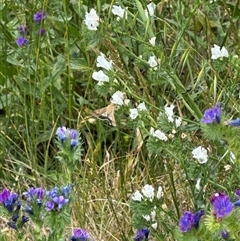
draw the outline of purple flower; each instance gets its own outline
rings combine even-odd
[[[51,199],[52,199],[57,196],[59,195],[59,188],[57,187],[55,187],[51,190],[46,192],[46,195]]]
[[[34,212],[32,208],[28,206],[25,206],[24,211],[29,214],[32,215],[34,214]]]
[[[55,207],[55,203],[52,201],[47,201],[46,203],[46,207],[47,211],[52,211]]]
[[[2,192],[0,194],[0,203],[1,203],[6,207],[9,212],[12,212],[15,204],[18,198],[18,194],[14,193],[11,193],[8,189],[4,188]]]
[[[19,33],[22,35],[25,35],[27,32],[27,26],[19,26],[18,31],[19,29]]]
[[[147,241],[148,239],[149,233],[149,229],[145,228],[141,229],[138,229],[135,238],[134,236],[134,241],[143,241],[143,240]]]
[[[41,187],[34,189],[36,188],[31,187],[27,192],[23,192],[23,194],[28,202],[31,202],[33,198],[34,199],[37,199],[37,202],[41,202],[39,201],[42,200],[44,195],[44,191]]]
[[[226,121],[225,124],[227,125],[234,126],[232,127],[240,126],[240,118],[237,118],[237,119]]]
[[[221,237],[226,240],[229,238],[229,233],[225,230],[224,229],[221,233]]]
[[[238,190],[234,193],[240,198],[240,190]]]
[[[61,142],[63,145],[66,141],[71,143],[70,144],[71,149],[73,149],[78,143],[78,135],[79,135],[77,130],[73,129],[69,129],[65,127],[58,127],[56,133],[60,142]]]
[[[41,11],[37,12],[36,15],[35,13],[33,18],[36,23],[40,23],[41,21],[45,19],[46,15],[47,14],[43,11]]]
[[[37,33],[39,34],[37,35],[43,35],[47,32],[46,31],[45,29],[39,29]]]
[[[58,206],[59,211],[61,209],[62,209],[63,206],[69,202],[69,199],[65,199],[64,196],[60,196],[58,197],[54,197],[53,200]]]
[[[206,124],[211,124],[215,122],[220,123],[221,119],[221,109],[220,104],[218,104],[214,107],[209,109],[204,112],[204,115],[201,121]]]
[[[78,229],[74,229],[73,233],[75,234],[70,238],[70,240],[75,241],[79,240],[80,241],[87,241],[87,240],[89,237],[89,235],[86,230],[80,228]]]
[[[28,40],[21,36],[17,38],[16,43],[18,46],[22,46],[28,44]]]
[[[226,194],[222,193],[215,193],[210,199],[211,204],[213,205],[214,213],[217,217],[218,218],[222,218],[230,214],[233,208],[233,206],[231,202],[229,197]]]
[[[203,210],[201,210],[197,211],[194,215],[194,220],[195,218],[193,226],[197,229],[199,227],[199,223],[200,219],[205,213],[205,211]]]
[[[71,190],[73,186],[71,183],[70,185],[66,186],[65,185],[62,189],[62,193],[64,197],[68,197],[70,195],[71,191]]]
[[[185,211],[183,215],[181,217],[179,223],[179,227],[182,232],[186,232],[190,231],[193,226],[195,222],[195,217],[194,213],[193,213],[189,211]]]

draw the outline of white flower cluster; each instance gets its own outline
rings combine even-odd
[[[207,162],[208,160],[208,156],[207,151],[204,147],[200,146],[196,148],[192,151],[193,158],[197,159],[197,161],[201,164],[203,164]]]
[[[149,222],[150,221],[152,222],[151,227],[152,225],[152,228],[156,230],[158,225],[156,221],[156,210],[155,212],[156,207],[154,207],[154,208],[150,213],[150,214],[143,215],[143,218],[147,221]]]
[[[177,129],[180,125],[181,125],[182,121],[181,117],[175,118],[174,120],[174,114],[173,110],[175,107],[172,103],[170,106],[166,105],[165,106],[164,108],[166,116],[167,116],[168,120],[168,122],[172,123],[175,122],[175,125]]]
[[[96,66],[99,67],[100,67],[108,71],[112,69],[112,60],[108,61],[105,56],[101,51],[100,54],[97,58],[97,62]],[[109,82],[109,77],[101,70],[97,71],[94,71],[92,75],[92,78],[97,81],[98,81],[98,85],[102,85],[105,82]]]
[[[147,199],[151,201],[156,197],[158,199],[160,199],[163,195],[162,187],[160,186],[159,186],[157,191],[155,195],[155,190],[152,185],[147,184],[142,188],[141,193],[138,189],[132,196],[132,200],[137,201],[142,201],[143,199]]]
[[[129,115],[132,120],[137,118],[137,117],[139,114],[139,112],[144,111],[148,110],[147,109],[144,102],[140,103],[137,107],[138,108],[134,108],[130,109],[132,108],[128,109],[130,110],[130,115]]]

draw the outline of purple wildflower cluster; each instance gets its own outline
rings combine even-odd
[[[233,205],[229,198],[226,194],[222,193],[215,193],[215,194],[211,196],[210,201],[213,207],[213,215],[215,216],[220,220],[226,216],[230,214],[233,208]]]
[[[72,150],[78,143],[78,137],[79,135],[77,130],[73,129],[69,129],[63,126],[64,127],[61,127],[57,128],[56,134],[58,137],[58,138],[62,145],[64,145],[66,143],[70,143],[70,146]]]
[[[221,192],[213,194],[210,198],[210,202],[211,202],[213,208],[212,215],[216,218],[217,222],[219,222],[225,217],[231,214],[232,211],[234,207],[239,207],[240,205],[240,190],[237,190],[236,193],[237,198],[238,196],[238,200],[234,202],[231,202],[230,198],[225,194]],[[205,211],[201,210],[196,213],[195,214],[189,211],[185,211],[183,215],[181,217],[179,223],[179,227],[182,233],[183,232],[188,232],[194,227],[197,229],[199,225],[200,218],[204,215],[204,212]],[[229,233],[227,230],[223,230],[220,234],[223,239],[228,239],[229,235]]]
[[[204,210],[199,210],[198,212],[194,213],[193,213],[189,211],[185,211],[181,218],[180,219],[179,223],[179,227],[182,232],[189,232],[193,227],[198,228],[200,219],[205,213]]]
[[[220,104],[217,104],[216,106],[205,111],[203,117],[201,121],[205,124],[212,124],[216,122],[219,124],[221,120],[221,109]]]
[[[134,241],[148,241],[149,231],[149,229],[148,228],[144,228],[142,229],[138,229],[136,233],[136,236],[134,237]]]
[[[8,212],[12,214],[11,220],[8,223],[7,221],[8,226],[16,230],[18,230],[18,227],[22,227],[25,223],[29,221],[29,217],[22,215],[21,220],[21,221],[17,223],[17,222],[19,218],[19,212],[21,207],[21,203],[22,202],[18,201],[18,194],[14,193],[11,193],[8,189],[4,188],[2,192],[0,194],[0,202],[8,211]]]
[[[22,26],[22,25],[18,28],[20,36],[16,39],[16,44],[19,46],[23,46],[28,44],[29,42],[29,40],[25,37],[27,37],[28,29],[28,27],[26,26]],[[46,13],[44,11],[40,11],[35,14],[34,14],[33,18],[35,22],[36,23],[38,24],[46,18]],[[37,30],[38,35],[44,35],[46,31],[44,28]]]
[[[72,185],[71,185],[61,188],[55,187],[51,190],[46,192],[46,196],[47,200],[46,205],[46,209],[49,211],[60,211],[69,201],[69,195],[71,191],[72,187]]]
[[[80,229],[74,229],[73,232],[73,236],[69,239],[72,241],[87,241],[89,239],[89,235],[87,231],[83,229],[79,228]]]

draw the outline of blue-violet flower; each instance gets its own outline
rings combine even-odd
[[[220,104],[218,104],[214,107],[209,109],[204,112],[204,115],[201,121],[206,124],[211,124],[215,122],[220,123],[221,119],[221,109]]]

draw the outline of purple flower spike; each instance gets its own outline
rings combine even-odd
[[[25,35],[27,32],[27,26],[19,26],[18,31],[19,29],[19,33],[22,35]]]
[[[37,33],[39,34],[37,35],[43,35],[47,32],[46,31],[45,29],[39,29]]]
[[[199,222],[201,218],[205,213],[205,211],[204,210],[200,210],[194,214],[194,218],[195,218],[194,224],[193,224],[196,229],[199,227]]]
[[[28,40],[23,37],[21,37],[21,36],[17,38],[16,43],[18,46],[23,46],[28,44]]]
[[[70,240],[74,241],[78,240],[83,241],[87,241],[89,237],[89,235],[87,231],[83,229],[79,228],[80,229],[74,229],[74,232],[73,230],[74,235],[72,236]]]
[[[240,190],[238,190],[234,193],[240,198]]]
[[[190,231],[193,226],[195,222],[195,217],[194,213],[193,213],[189,211],[185,211],[181,218],[180,219],[179,223],[179,227],[182,232],[186,232]]]
[[[59,211],[61,209],[62,209],[63,206],[68,203],[69,200],[64,198],[64,196],[60,196],[58,197],[54,197],[53,200],[58,206]]]
[[[205,124],[211,124],[215,122],[220,123],[221,119],[221,109],[220,104],[218,104],[214,107],[209,109],[204,112],[204,115],[201,121]]]
[[[240,126],[240,118],[239,118],[232,120],[224,122],[227,124],[225,125],[229,125],[235,127]]]
[[[144,228],[142,229],[138,229],[136,235],[134,239],[134,241],[139,241],[148,240],[149,230],[150,229]]]
[[[35,13],[33,18],[36,23],[40,23],[41,21],[45,19],[46,15],[47,14],[43,11],[41,11],[37,12],[36,15]]]
[[[226,240],[229,238],[229,233],[225,230],[221,232],[221,237]]]
[[[215,193],[210,199],[211,202],[213,206],[214,212],[216,214],[217,218],[222,218],[230,214],[233,208],[233,204],[231,203],[230,199],[226,194],[222,193]]]

